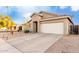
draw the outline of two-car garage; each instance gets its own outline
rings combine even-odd
[[[43,23],[45,24],[40,24],[40,32],[45,33],[51,33],[60,34],[64,34],[64,23]]]

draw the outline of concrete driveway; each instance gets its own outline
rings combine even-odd
[[[40,52],[44,52],[53,44],[60,38],[62,37],[62,35],[50,34],[36,33],[28,33],[23,36],[17,37],[13,39],[4,40],[13,47],[17,49],[18,51],[23,52],[32,52],[30,53],[34,52],[32,53],[36,52],[35,53],[37,52],[42,53]]]

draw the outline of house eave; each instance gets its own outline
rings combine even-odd
[[[39,21],[43,21],[54,20],[63,19],[67,19],[73,24],[72,20],[71,22],[71,17],[69,16],[62,16],[58,17],[54,17],[45,19],[43,19]]]

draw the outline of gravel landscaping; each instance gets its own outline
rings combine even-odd
[[[79,53],[79,35],[67,35],[69,36],[65,36],[57,41],[57,42],[48,48],[45,52],[48,53]]]

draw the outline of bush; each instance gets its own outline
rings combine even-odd
[[[24,33],[29,33],[31,31],[27,30],[24,30]]]

